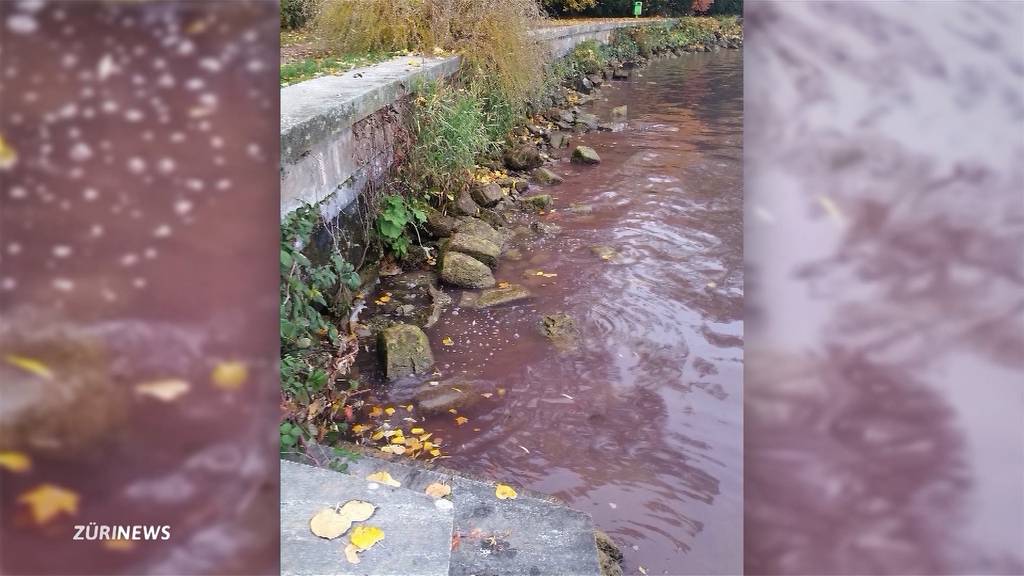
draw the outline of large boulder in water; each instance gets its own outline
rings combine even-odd
[[[482,309],[525,300],[530,298],[532,295],[528,289],[523,286],[515,284],[511,284],[498,287],[485,289],[478,293],[468,292],[464,293],[459,304],[462,307]]]
[[[571,159],[572,163],[585,164],[597,164],[601,162],[601,159],[594,149],[586,146],[577,146],[573,151]]]
[[[430,234],[436,238],[441,238],[450,236],[454,231],[458,221],[453,217],[442,213],[436,210],[433,210],[428,213],[425,227]]]
[[[532,172],[533,179],[540,184],[545,185],[556,185],[561,183],[564,181],[562,177],[545,167],[539,167]]]
[[[495,281],[490,269],[487,265],[466,254],[453,251],[446,251],[442,256],[440,274],[442,281],[453,286],[468,288],[487,288],[495,285]]]
[[[427,336],[420,328],[409,324],[398,324],[385,329],[381,333],[379,346],[384,366],[386,377],[390,380],[424,372],[433,365],[434,360]]]
[[[540,329],[542,334],[548,338],[560,351],[568,351],[576,348],[578,343],[579,333],[573,318],[567,314],[563,313],[557,313],[543,316],[539,324]]]
[[[445,413],[453,409],[460,410],[468,408],[479,401],[481,397],[478,390],[482,386],[477,382],[460,378],[454,378],[440,382],[435,385],[426,384],[414,390],[414,400],[418,413],[426,415]]]
[[[452,235],[445,245],[445,251],[459,252],[468,255],[492,268],[496,267],[500,256],[500,247],[481,236],[474,235],[468,232],[459,231]]]
[[[504,156],[504,162],[510,169],[522,171],[531,170],[542,165],[543,160],[538,149],[534,146],[530,144],[523,144],[506,152]]]

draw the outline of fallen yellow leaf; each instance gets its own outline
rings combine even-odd
[[[350,535],[349,539],[351,544],[356,547],[359,551],[364,551],[370,548],[385,537],[383,530],[375,526],[365,525],[361,525],[356,527]]]
[[[5,468],[12,472],[19,473],[27,471],[31,468],[31,461],[29,457],[23,453],[11,451],[0,452],[0,468]]]
[[[332,508],[323,508],[314,515],[310,521],[310,528],[313,534],[319,537],[330,540],[338,537],[345,533],[351,526],[353,520]]]
[[[442,339],[442,344],[445,346],[450,346],[454,345],[454,342],[452,338],[448,336],[447,336]]]
[[[390,294],[384,294],[377,300],[381,303],[385,303],[390,302],[391,298]]]
[[[45,379],[50,380],[54,378],[53,372],[43,363],[34,359],[22,356],[14,355],[7,355],[5,358],[6,362],[25,371]]]
[[[248,371],[247,367],[244,363],[237,361],[225,361],[217,364],[212,373],[212,379],[215,386],[222,389],[231,391],[236,390],[242,386],[248,377]]]
[[[432,483],[425,489],[425,493],[435,499],[441,498],[450,494],[451,494],[451,486],[441,483]]]
[[[394,414],[396,410],[392,407],[388,407],[384,409],[384,413],[390,416]]]
[[[508,499],[517,499],[517,492],[510,486],[503,484],[497,484],[495,492],[496,497],[503,500]]]
[[[463,416],[457,416],[455,420],[456,424],[460,426],[463,425],[469,421],[469,419]]]
[[[350,500],[343,505],[339,511],[340,514],[347,517],[354,522],[360,522],[369,519],[377,508],[371,503],[365,501],[355,500]]]
[[[372,417],[377,417],[383,414],[383,410],[378,406],[373,406],[370,411],[369,415]]]
[[[135,386],[135,391],[139,394],[145,396],[149,396],[165,402],[170,402],[185,394],[190,388],[190,384],[184,380],[176,379],[164,379],[139,384]]]
[[[510,285],[510,283],[506,281],[502,281],[501,283],[500,281],[497,285],[498,288],[508,288]]]
[[[62,513],[71,514],[77,513],[79,497],[75,492],[50,484],[43,484],[32,490],[21,495],[17,501],[27,504],[30,508],[34,521],[38,524],[45,524]]]
[[[383,484],[394,487],[400,487],[401,483],[394,479],[392,477],[387,471],[379,471],[365,477],[367,480]]]
[[[441,451],[440,450],[435,448],[435,449],[430,450],[430,454],[435,457],[439,457],[441,455]]]
[[[369,429],[369,426],[368,426],[361,424],[356,424],[351,427],[352,432],[356,434],[360,434],[365,431]]]
[[[344,551],[347,561],[352,564],[360,564],[360,559],[358,555],[358,550],[353,544],[349,543],[344,549]]]
[[[419,427],[415,427],[410,430],[410,433],[416,435],[422,434],[426,431],[423,428]]]

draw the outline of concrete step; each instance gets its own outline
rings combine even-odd
[[[355,476],[287,461],[281,461],[281,575],[356,576],[445,576],[449,574],[453,528],[453,512],[451,508],[438,507],[435,501],[421,492],[403,488],[394,488],[366,481],[364,476]],[[348,543],[348,534],[330,541],[316,536],[310,531],[309,520],[322,508],[343,503],[353,499],[364,500],[377,506],[375,513],[365,524],[376,526],[384,530],[385,538],[360,555],[361,561],[358,565],[349,564],[343,550]]]
[[[588,514],[574,510],[548,497],[519,489],[515,500],[500,500],[495,497],[495,482],[466,477],[446,468],[383,454],[378,456],[372,451],[352,446],[360,456],[357,460],[349,462],[346,474],[361,480],[371,473],[384,470],[401,483],[403,488],[422,494],[428,484],[439,482],[451,485],[454,508],[454,523],[449,572],[450,576],[600,576],[600,570],[592,520]],[[420,545],[410,545],[407,552],[414,555],[418,553]],[[318,460],[328,461],[326,450]]]

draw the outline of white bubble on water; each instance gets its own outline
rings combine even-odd
[[[69,292],[73,290],[75,285],[73,281],[69,279],[65,278],[55,278],[51,284],[53,288],[59,291],[65,292]]]
[[[174,210],[177,214],[181,215],[185,215],[189,213],[194,205],[190,200],[182,198],[184,199],[178,199],[174,204]]]
[[[153,235],[158,238],[162,238],[169,237],[173,231],[170,226],[166,224],[163,224],[154,229]]]
[[[175,168],[175,163],[173,159],[165,157],[159,160],[158,165],[158,170],[163,173],[168,173],[172,172]]]
[[[11,255],[16,255],[21,253],[22,249],[22,245],[16,242],[12,242],[7,245],[7,253]]]
[[[143,173],[146,169],[146,163],[142,158],[138,157],[134,157],[129,160],[128,165],[129,170],[134,173]]]
[[[84,142],[77,142],[71,149],[69,155],[72,160],[80,162],[90,159],[93,155],[91,147]]]
[[[90,202],[96,200],[99,196],[99,192],[94,188],[89,188],[83,189],[82,195],[83,199]]]
[[[142,289],[146,287],[147,283],[146,278],[138,277],[132,280],[132,286],[138,289]]]
[[[8,195],[13,199],[22,199],[27,197],[27,190],[20,186],[14,186],[9,190]]]
[[[89,236],[93,238],[97,238],[101,237],[104,233],[104,229],[102,225],[94,224],[90,227]]]
[[[30,34],[34,32],[38,29],[38,24],[35,18],[28,14],[13,14],[8,17],[6,23],[8,30],[17,34]]]
[[[14,290],[17,286],[16,280],[12,277],[4,277],[0,282],[0,288],[6,291],[10,291]]]
[[[125,112],[124,117],[127,121],[132,122],[138,122],[142,120],[144,116],[142,112],[136,109],[130,109]]]
[[[121,257],[119,261],[122,266],[127,267],[133,266],[139,262],[139,258],[136,254],[132,253],[127,253]]]
[[[53,247],[52,252],[53,255],[58,258],[66,258],[71,256],[72,252],[72,248],[67,245],[57,245]]]

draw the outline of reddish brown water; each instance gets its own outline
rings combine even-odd
[[[522,260],[503,259],[496,273],[497,280],[526,284],[535,295],[528,303],[483,311],[457,309],[429,331],[442,379],[456,375],[480,380],[494,396],[460,413],[470,421],[459,427],[449,415],[428,420],[426,428],[445,438],[451,467],[556,496],[587,513],[623,547],[629,573],[643,566],[649,574],[739,573],[741,563],[743,302],[742,243],[742,56],[735,50],[656,61],[635,79],[604,90],[592,110],[605,119],[614,105],[628,104],[629,120],[625,131],[587,134],[581,140],[602,155],[602,164],[585,168],[562,161],[551,167],[567,179],[562,185],[545,190],[556,197],[554,210],[540,218],[563,228],[557,236],[517,243]],[[578,350],[560,353],[537,331],[540,316],[563,311],[574,317],[581,333]],[[594,245],[610,246],[618,255],[606,262],[591,250]],[[590,206],[590,214],[568,210],[576,203]],[[558,275],[550,278],[535,276],[533,270]],[[443,346],[444,337],[451,337],[455,345]]]
[[[3,360],[8,354],[31,355],[49,366],[55,383],[86,379],[99,387],[76,409],[61,408],[60,395],[29,393],[40,411],[34,442],[47,441],[55,450],[17,446],[32,459],[32,469],[19,473],[0,469],[1,573],[123,573],[128,574],[277,573],[277,408],[276,265],[269,259],[278,244],[276,144],[278,129],[275,74],[277,27],[273,4],[214,3],[4,2],[0,11],[3,83],[0,92],[0,131],[18,159],[0,173],[0,387],[14,397],[34,387],[53,386]],[[111,546],[98,541],[73,541],[74,525],[169,525],[172,538]],[[42,484],[53,484],[78,495],[77,511],[39,524],[19,498]],[[182,379],[191,388],[170,403],[136,393],[137,384],[160,379]],[[219,388],[210,380],[213,367],[225,360],[243,363],[249,374],[235,391]],[[101,360],[83,364],[60,350],[83,345],[100,352]],[[121,416],[98,420],[97,405],[119,405]],[[86,429],[103,431],[83,446],[72,443]],[[47,430],[58,419],[70,433],[51,435]]]
[[[1024,71],[1024,4],[931,3],[926,11],[891,2],[780,2],[748,3],[746,26],[747,69],[746,180],[748,283],[746,414],[745,568],[747,574],[1024,574],[1024,261],[1021,257],[1024,240]]]

